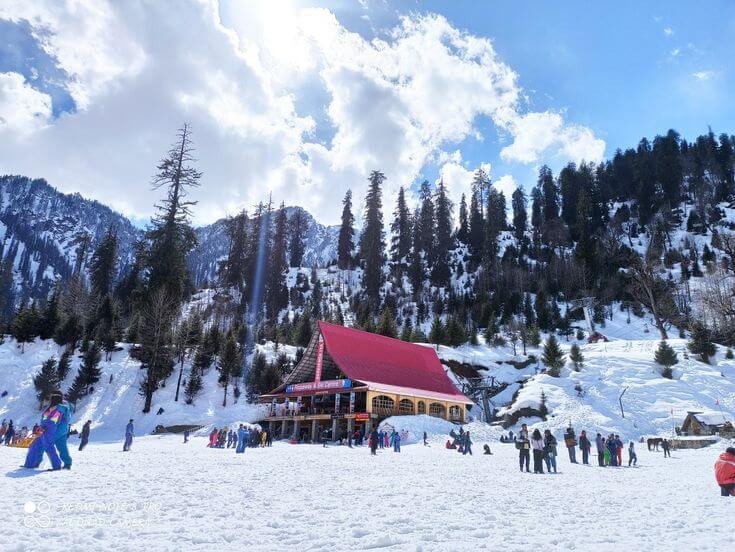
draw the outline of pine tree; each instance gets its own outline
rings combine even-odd
[[[252,398],[253,397],[268,391],[270,389],[263,389],[261,385],[262,379],[267,367],[267,361],[265,355],[260,352],[256,352],[253,357],[253,358],[250,370],[248,374],[248,382],[249,392]]]
[[[469,244],[469,218],[465,194],[463,193],[461,197],[459,209],[459,227],[457,231],[457,237],[458,241],[464,244]]]
[[[389,308],[385,306],[378,323],[375,333],[384,336],[393,338],[397,338],[397,330],[393,314]]]
[[[381,191],[381,186],[385,179],[384,175],[378,171],[373,171],[368,178],[370,183],[365,202],[364,228],[360,241],[360,257],[363,263],[363,287],[374,311],[380,303],[380,291],[383,281],[384,238]]]
[[[584,364],[584,357],[578,345],[574,344],[571,346],[569,358],[573,365],[575,371],[580,371]]]
[[[58,307],[58,290],[55,289],[53,295],[47,300],[41,315],[39,323],[39,337],[44,340],[52,338],[60,319]]]
[[[57,366],[58,378],[60,382],[64,380],[67,376],[71,368],[72,352],[69,348],[65,349],[60,358]]]
[[[413,332],[412,325],[410,319],[406,319],[403,324],[400,336],[400,340],[407,342],[411,342]]]
[[[247,229],[248,217],[246,211],[242,211],[236,216],[229,218],[225,221],[225,232],[229,239],[229,246],[227,258],[221,262],[218,268],[218,276],[220,281],[224,286],[233,288],[237,290],[242,294],[245,292],[245,284],[247,261],[247,248],[248,240]]]
[[[428,338],[428,342],[435,344],[441,344],[445,343],[446,339],[446,334],[445,329],[440,317],[436,316],[433,321]]]
[[[411,220],[410,213],[405,198],[404,188],[400,187],[397,200],[396,208],[394,212],[394,219],[391,225],[392,238],[391,239],[391,259],[394,264],[405,263],[410,252],[411,246]]]
[[[500,234],[506,227],[506,204],[505,199],[502,193],[495,189],[491,189],[488,195],[486,230],[484,259],[486,263],[491,264],[496,260],[498,253],[498,239]]]
[[[551,170],[546,164],[540,168],[538,180],[538,186],[541,191],[543,199],[543,222],[549,222],[559,217],[559,208],[558,197],[559,193]]]
[[[424,256],[424,261],[429,268],[432,268],[434,263],[434,251],[435,214],[431,188],[428,181],[424,180],[421,185],[419,195],[420,203],[419,214],[416,229],[417,234],[415,239],[418,241],[419,251],[423,252]]]
[[[559,377],[561,369],[564,366],[565,358],[553,333],[546,341],[543,352],[542,359],[547,368],[547,374],[553,377]]]
[[[709,364],[710,357],[714,355],[716,351],[715,345],[712,343],[711,338],[710,331],[705,324],[696,321],[691,323],[691,338],[688,344],[688,347],[691,352],[698,355],[701,361]]]
[[[420,213],[416,210],[413,217],[412,247],[410,256],[409,277],[411,281],[412,289],[414,297],[418,296],[423,287],[426,274],[425,265],[421,248]]]
[[[521,188],[517,188],[512,195],[513,225],[516,238],[519,242],[523,237],[527,228],[527,201],[522,189]]]
[[[158,165],[158,172],[153,181],[154,189],[165,188],[168,196],[157,205],[157,213],[146,235],[149,245],[147,254],[148,300],[156,293],[160,291],[177,306],[185,299],[192,287],[191,279],[186,261],[186,256],[196,244],[196,236],[189,222],[191,206],[197,203],[186,199],[189,189],[198,187],[201,174],[190,165],[194,162],[190,128],[185,124],[178,132],[177,141]]]
[[[245,277],[246,286],[249,291],[250,302],[249,307],[249,315],[254,322],[258,322],[264,309],[262,302],[268,274],[268,265],[271,254],[272,238],[272,202],[270,198],[267,204],[259,203],[254,214],[248,238],[247,247]]]
[[[268,314],[274,321],[280,310],[288,306],[289,293],[286,283],[288,268],[286,257],[287,251],[287,219],[285,207],[283,203],[276,215],[273,243],[268,261],[268,268],[266,286],[266,301]]]
[[[72,384],[66,395],[68,401],[74,403],[80,398],[89,393],[90,388],[100,380],[101,372],[99,365],[101,358],[100,348],[96,342],[92,342],[85,352],[82,359],[82,363]]]
[[[458,347],[467,342],[467,335],[463,327],[455,317],[450,317],[447,323],[445,331],[445,338],[446,344],[452,347]]]
[[[186,404],[193,404],[196,397],[201,391],[203,387],[203,384],[200,372],[193,364],[184,390],[185,400]]]
[[[289,263],[291,267],[298,267],[302,266],[305,249],[305,238],[307,230],[307,222],[303,211],[299,208],[296,208],[289,222],[289,250],[290,256]]]
[[[486,346],[492,346],[499,331],[499,330],[494,312],[493,314],[492,312],[488,318],[488,323],[484,332],[484,336],[486,344]]]
[[[305,311],[300,318],[295,330],[293,341],[298,347],[307,347],[312,337],[312,331],[311,320],[308,311]]]
[[[143,413],[148,413],[151,407],[153,394],[164,380],[170,375],[173,369],[173,356],[171,344],[171,337],[172,323],[176,310],[177,303],[166,294],[165,290],[161,289],[147,301],[141,314],[141,322],[140,327],[142,364],[146,371],[145,376],[141,383],[141,392],[144,397]]]
[[[229,336],[224,345],[223,350],[218,363],[218,368],[220,375],[217,382],[224,388],[223,408],[227,406],[227,393],[231,378],[237,373],[240,362],[240,356],[237,344],[232,336]]]
[[[338,239],[338,265],[340,269],[344,270],[352,268],[353,264],[352,258],[354,247],[353,236],[354,238],[354,216],[352,212],[352,192],[348,189],[343,200],[343,209],[341,219],[341,224]]]
[[[659,344],[654,356],[655,362],[663,367],[661,372],[664,378],[672,379],[672,371],[671,367],[678,363],[678,358],[677,354],[671,346],[667,342],[662,340]]]
[[[112,292],[118,259],[118,239],[114,230],[110,227],[93,253],[90,262],[90,276],[91,292],[94,297],[100,298]]]
[[[447,194],[443,181],[440,181],[437,187],[435,206],[435,241],[433,245],[434,261],[431,273],[431,279],[433,284],[439,287],[448,287],[450,282],[451,274],[451,270],[449,266],[449,250],[453,247],[452,238],[452,206]]]
[[[469,227],[469,249],[474,263],[477,264],[481,261],[485,236],[485,221],[483,215],[483,205],[481,202],[480,184],[473,185],[473,191],[470,204]]]
[[[50,358],[42,364],[40,372],[33,379],[34,386],[37,392],[36,397],[41,405],[45,404],[53,391],[57,390],[60,382],[58,375],[56,358]]]
[[[542,390],[540,397],[539,410],[540,417],[545,420],[548,414],[547,398],[545,392]]]
[[[40,320],[38,313],[34,306],[21,309],[13,319],[11,325],[10,332],[13,337],[21,347],[21,353],[24,353],[25,344],[32,342],[38,335],[38,331]]]

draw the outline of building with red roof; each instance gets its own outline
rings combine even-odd
[[[277,430],[280,422],[280,437],[317,440],[319,435],[331,425],[331,433],[334,439],[363,425],[366,432],[385,417],[397,415],[427,414],[460,423],[465,421],[467,407],[474,403],[455,388],[433,348],[354,329],[319,321],[317,329],[299,362],[278,388],[260,397],[260,402],[268,405],[268,415],[263,421],[268,423],[271,430]]]

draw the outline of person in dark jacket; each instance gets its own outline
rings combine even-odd
[[[423,442],[424,446],[428,446],[428,439],[427,441],[428,436],[426,431],[424,431],[423,434]]]
[[[544,459],[547,468],[547,472],[551,473],[553,467],[553,473],[557,473],[557,466],[556,462],[557,450],[557,440],[547,428],[544,433]]]
[[[575,432],[571,424],[566,430],[564,437],[565,443],[567,447],[570,461],[572,463],[577,463],[576,458],[576,450],[577,442]]]
[[[377,429],[373,429],[371,433],[370,440],[370,445],[371,455],[376,455],[376,453],[378,446],[378,440],[379,438]]]
[[[586,430],[582,430],[580,434],[579,441],[579,447],[582,452],[583,465],[589,465],[589,455],[591,448],[591,444],[586,434]]]
[[[661,443],[661,446],[663,450],[665,459],[666,458],[671,456],[670,451],[670,443],[667,439],[663,439]]]
[[[129,451],[132,445],[134,434],[134,430],[133,419],[130,419],[126,427],[125,434],[125,440],[124,444],[123,451]]]
[[[463,455],[469,454],[472,455],[471,445],[473,444],[473,443],[470,437],[470,431],[465,431],[463,437]]]
[[[617,441],[612,433],[608,438],[607,443],[607,447],[610,454],[610,462],[612,466],[617,466]]]
[[[617,464],[618,466],[622,466],[622,461],[623,454],[624,444],[620,438],[620,436],[616,434],[615,437],[616,442]]]
[[[524,423],[520,432],[515,441],[516,447],[519,451],[519,463],[520,471],[523,471],[525,466],[525,471],[530,473],[530,442],[528,436],[528,431]]]
[[[544,441],[542,435],[538,429],[535,429],[530,439],[530,443],[533,453],[534,474],[543,474]]]
[[[596,441],[596,446],[597,450],[598,462],[599,467],[605,467],[604,457],[605,445],[605,441],[601,434],[597,432]]]
[[[91,420],[89,420],[84,423],[80,435],[81,441],[78,450],[81,451],[85,448],[88,443],[90,434],[91,424]]]
[[[5,446],[9,446],[13,439],[15,435],[15,430],[13,422],[13,420],[10,420],[7,428],[5,434]]]
[[[630,468],[631,464],[636,467],[637,463],[637,456],[634,449],[634,442],[630,440],[628,452],[629,452],[629,458],[628,465]]]

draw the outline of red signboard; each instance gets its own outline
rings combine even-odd
[[[365,421],[370,419],[370,413],[358,413],[356,414],[355,415],[355,420],[360,421]]]
[[[324,348],[324,342],[322,337],[320,333],[318,340],[317,353],[315,371],[315,382],[318,383],[320,382],[322,373],[323,358]]]

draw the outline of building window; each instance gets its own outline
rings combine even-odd
[[[449,417],[450,421],[461,421],[461,410],[458,406],[454,405],[456,406],[451,406],[449,410]]]
[[[394,401],[390,397],[383,395],[379,395],[372,398],[372,412],[381,415],[392,415],[394,412]]]
[[[437,417],[445,417],[445,408],[442,404],[438,403],[431,403],[429,407],[429,415]]]
[[[426,406],[424,401],[418,401],[418,414],[425,414],[426,412]]]
[[[414,413],[414,406],[412,401],[407,399],[402,399],[399,403],[399,414],[405,415]]]

